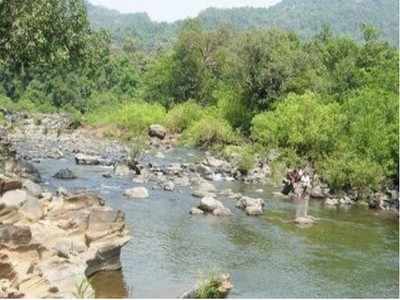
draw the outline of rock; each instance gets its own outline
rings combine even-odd
[[[191,209],[189,213],[193,215],[202,215],[205,213],[200,209],[195,207]]]
[[[22,184],[20,180],[9,178],[2,176],[0,178],[0,195],[8,191],[19,189],[23,188],[22,187]]]
[[[263,210],[262,206],[249,206],[245,208],[246,214],[250,216],[256,216],[261,215],[263,214]]]
[[[197,166],[195,170],[197,173],[204,177],[212,176],[213,172],[212,169],[202,164],[201,164]]]
[[[38,199],[34,197],[28,197],[26,201],[23,205],[20,210],[21,214],[28,220],[34,222],[35,222],[39,220],[43,217],[43,211]]]
[[[254,206],[263,208],[264,206],[264,200],[260,199],[261,198],[256,199],[244,196],[242,196],[238,201],[236,205],[237,208],[244,209],[247,207]]]
[[[195,299],[199,298],[198,293],[200,288],[205,289],[212,289],[213,293],[213,298],[226,298],[233,287],[233,285],[231,281],[231,278],[229,274],[222,274],[216,277],[215,279],[217,282],[217,287],[214,286],[214,280],[212,283],[210,280],[206,280],[199,285],[201,286],[197,285],[196,287],[189,291],[184,293],[180,298],[185,299]]]
[[[57,191],[56,192],[57,195],[62,196],[68,196],[69,194],[67,190],[63,187],[58,187]]]
[[[34,196],[37,197],[41,197],[43,191],[40,185],[39,185],[28,179],[27,179],[23,181],[23,187],[30,193]]]
[[[193,188],[192,194],[193,196],[201,198],[211,194],[217,192],[217,190],[214,185],[206,181],[202,180],[200,182],[196,183],[196,184]]]
[[[222,167],[228,163],[222,160],[217,159],[211,156],[208,156],[205,161],[205,164],[213,168],[215,168],[217,169]]]
[[[32,197],[24,190],[13,190],[5,193],[0,199],[0,204],[2,204],[9,208],[19,208],[27,201],[29,197]]]
[[[219,207],[215,209],[214,209],[212,213],[215,216],[232,216],[233,214],[229,208],[223,207]]]
[[[154,124],[149,127],[149,136],[152,137],[156,137],[162,140],[164,139],[167,133],[167,130],[162,126],[158,124]]]
[[[67,169],[62,169],[57,172],[53,177],[62,180],[72,180],[77,178],[77,177],[70,169],[66,168]]]
[[[326,204],[324,205],[331,206],[335,206],[339,204],[339,200],[334,198],[330,198],[326,199],[324,203]]]
[[[130,175],[131,174],[131,170],[130,169],[127,165],[123,164],[117,164],[114,168],[114,173],[116,176],[125,177]]]
[[[127,189],[124,193],[124,195],[130,198],[134,198],[141,199],[148,198],[149,196],[149,194],[146,188],[142,187],[134,187],[136,188]]]
[[[220,208],[224,208],[224,205],[219,201],[213,198],[214,197],[203,197],[200,202],[200,204],[198,208],[205,212],[207,212],[212,213],[215,209]]]
[[[299,225],[310,225],[315,223],[314,219],[310,217],[297,217],[294,222]]]
[[[0,225],[0,243],[3,244],[13,247],[24,245],[27,245],[31,242],[32,238],[32,234],[29,226],[24,226],[4,225]]]
[[[345,196],[339,200],[339,203],[342,205],[352,205],[353,203],[353,201],[347,196]]]
[[[320,185],[317,185],[313,187],[310,194],[311,198],[318,199],[322,199],[326,198],[326,196]]]
[[[76,164],[81,165],[99,165],[101,161],[100,157],[87,155],[80,153],[79,153],[75,155],[75,160]]]
[[[244,196],[240,197],[235,207],[245,210],[246,214],[250,216],[257,216],[263,214],[264,210],[263,211],[264,204],[264,200],[260,199],[256,199],[248,197]]]
[[[163,188],[165,191],[174,191],[175,189],[175,184],[172,182],[170,181],[166,183]]]
[[[29,179],[36,183],[40,183],[41,181],[41,177],[39,172],[36,167],[32,164],[28,162],[21,160],[11,160],[6,163],[5,169],[7,174],[13,174],[18,176],[22,178]]]

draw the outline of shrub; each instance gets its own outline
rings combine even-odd
[[[216,117],[213,114],[209,113],[199,120],[195,122],[192,126],[185,131],[183,137],[184,142],[188,145],[201,146],[208,147],[214,145],[221,145],[232,144],[238,142],[238,137],[234,132],[232,128],[227,121],[221,119]]]
[[[158,104],[150,104],[143,102],[132,102],[127,104],[114,107],[107,107],[89,114],[87,120],[89,124],[98,125],[112,125],[116,126],[120,129],[126,130],[128,134],[127,138],[134,136],[144,134],[150,125],[156,123],[162,123],[165,117],[165,108]]]
[[[179,133],[190,127],[194,122],[198,121],[203,116],[204,110],[200,105],[196,103],[192,100],[177,105],[171,109],[168,113],[166,117],[165,124],[171,131]]]
[[[222,87],[214,92],[214,96],[217,100],[217,106],[219,115],[229,122],[233,128],[240,128],[246,130],[250,128],[251,114],[248,108],[238,93],[235,92],[232,88],[226,87]]]
[[[225,298],[226,294],[225,296],[220,290],[221,281],[218,277],[212,274],[206,279],[201,282],[196,292],[195,298],[198,299],[218,299]]]
[[[293,149],[299,156],[314,160],[333,150],[339,131],[339,126],[341,118],[340,113],[340,107],[338,103],[327,104],[323,103],[318,97],[311,93],[307,93],[301,96],[293,94],[289,95],[285,100],[279,103],[274,111],[269,112],[265,112],[255,116],[252,122],[252,137],[259,143],[268,148],[276,148]]]

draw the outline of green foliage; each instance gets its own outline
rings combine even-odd
[[[228,122],[215,116],[211,114],[205,114],[201,119],[195,122],[184,132],[183,139],[185,144],[204,147],[208,147],[214,145],[223,145],[236,143],[239,139]]]
[[[287,99],[279,103],[274,111],[262,113],[255,117],[252,122],[252,137],[259,143],[270,148],[274,148],[294,149],[297,154],[311,160],[315,160],[332,150],[339,133],[337,123],[340,122],[339,105],[335,103],[326,104],[317,96],[311,93],[308,93],[302,96],[294,95],[289,95]]]
[[[238,97],[238,96],[234,89],[228,86],[224,86],[214,91],[214,96],[217,100],[217,106],[219,114],[221,117],[228,121],[233,128],[240,128],[245,130],[249,129],[251,119],[251,115],[248,108],[242,98]]]
[[[92,290],[91,283],[89,279],[83,278],[80,282],[76,284],[75,289],[76,289],[73,293],[76,298],[81,299],[87,299],[94,298],[95,295],[94,294]]]
[[[160,104],[150,104],[140,101],[132,102],[115,107],[106,107],[98,111],[88,114],[86,118],[87,122],[94,125],[113,125],[126,132],[127,137],[132,137],[144,134],[147,132],[149,126],[156,123],[162,123],[166,114],[165,110]]]
[[[176,132],[178,133],[182,132],[191,126],[195,122],[202,118],[204,111],[203,107],[198,104],[192,100],[181,104],[174,106],[168,113],[166,117],[165,124],[172,132]]]
[[[204,280],[200,282],[199,286],[196,292],[195,298],[198,299],[220,299],[225,297],[226,296],[222,294],[219,289],[221,283],[217,276],[213,274],[210,274],[207,279]]]

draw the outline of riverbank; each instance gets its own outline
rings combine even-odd
[[[396,292],[395,280],[398,269],[394,267],[398,251],[397,217],[389,211],[369,210],[365,207],[344,205],[328,206],[321,200],[312,200],[308,212],[319,219],[318,224],[311,226],[301,226],[293,223],[298,206],[279,193],[280,185],[274,186],[272,182],[258,182],[234,176],[225,162],[201,151],[176,147],[171,143],[154,139],[153,144],[139,160],[140,175],[130,168],[127,159],[129,155],[129,146],[116,141],[105,140],[102,136],[96,137],[92,128],[68,129],[68,123],[60,130],[53,126],[52,115],[48,121],[43,117],[40,125],[27,118],[23,127],[15,126],[11,139],[17,150],[18,156],[28,158],[39,173],[45,188],[54,194],[58,192],[86,191],[101,196],[106,205],[125,213],[126,228],[133,233],[133,240],[124,247],[121,254],[123,273],[99,274],[93,277],[93,286],[97,297],[110,297],[118,295],[125,297],[176,297],[189,290],[198,279],[199,274],[215,269],[232,274],[234,286],[232,297],[248,297],[329,296],[393,296]],[[200,215],[190,215],[191,208],[200,206],[203,195],[212,197],[230,211],[230,215],[222,216],[207,209]],[[258,217],[248,216],[245,208],[236,205],[246,199],[264,199],[263,212]],[[124,196],[125,192],[134,188],[143,188],[147,190],[148,197],[141,199]],[[68,168],[77,176],[75,180],[65,180],[52,177],[59,171]],[[347,287],[344,274],[359,274],[368,274],[354,281],[353,290]],[[348,262],[336,267],[336,277],[331,278],[324,266],[336,261]],[[372,280],[378,272],[382,286],[380,290],[371,290]],[[111,294],[100,287],[106,283],[116,288]],[[372,263],[376,271],[374,276],[367,271]],[[55,148],[63,154],[58,157],[52,157]],[[291,289],[287,288],[287,277],[291,278]],[[87,156],[77,164],[76,157]],[[335,248],[335,257],[327,255]],[[317,280],[324,289],[318,287]]]

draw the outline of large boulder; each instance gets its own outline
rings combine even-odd
[[[163,139],[164,139],[167,133],[167,130],[161,125],[158,124],[154,124],[149,127],[149,132],[148,132],[150,137],[156,137],[162,140]]]
[[[224,208],[224,205],[219,201],[213,198],[214,197],[206,196],[208,197],[203,197],[200,202],[200,204],[198,208],[204,211],[205,212],[212,213],[215,209],[220,208]]]
[[[235,207],[245,210],[246,214],[250,216],[255,216],[262,215],[264,211],[264,200],[262,199],[256,199],[248,197],[242,196],[238,201]]]
[[[2,204],[6,207],[11,208],[18,208],[22,207],[25,202],[30,198],[33,197],[26,190],[18,189],[19,190],[14,190],[6,192],[0,199],[0,204]]]
[[[77,178],[77,177],[74,172],[67,168],[66,169],[62,169],[57,172],[53,177],[58,179],[65,180],[72,180]]]
[[[200,181],[195,183],[193,186],[192,194],[193,196],[201,198],[206,196],[217,192],[217,190],[213,184],[204,180],[200,180]]]
[[[144,187],[134,187],[136,188],[127,189],[124,193],[124,195],[130,198],[141,199],[148,198],[149,196],[148,190]]]

